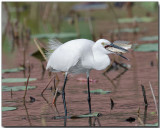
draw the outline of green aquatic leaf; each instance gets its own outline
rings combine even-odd
[[[141,17],[139,18],[135,17],[133,18],[122,18],[118,19],[118,22],[121,23],[131,23],[136,21],[137,22],[152,22],[154,19],[150,17]]]
[[[36,51],[30,55],[41,61],[46,61],[38,49],[37,51]],[[41,48],[44,54],[45,52],[46,54],[46,50],[43,48]]]
[[[2,69],[2,73],[6,73],[19,72],[25,69],[22,67],[17,67],[19,68],[6,69]]]
[[[136,48],[134,49],[135,51],[146,52],[158,51],[158,43],[152,43],[150,44],[144,44],[140,45]]]
[[[49,33],[45,34],[47,33],[43,33],[41,34],[37,34],[30,36],[33,38],[43,39],[42,38],[48,39],[57,38],[61,39],[66,38],[70,38],[77,37],[77,34],[75,33],[58,33],[60,34],[53,33]]]
[[[139,39],[142,41],[151,41],[158,40],[158,36],[146,36],[148,37],[143,37]]]
[[[79,115],[67,116],[68,119],[72,119],[83,118],[93,117],[97,117],[101,116],[101,114],[97,112],[93,113],[92,113],[81,115]],[[53,119],[64,119],[64,116],[54,116]]]
[[[2,78],[2,83],[14,83],[23,82],[27,82],[27,78],[4,78],[3,80]],[[29,81],[34,81],[38,79],[35,78],[29,78]]]
[[[2,107],[2,112],[5,111],[9,111],[16,110],[18,108],[14,107]]]
[[[101,89],[96,89],[98,90],[90,90],[90,93],[97,94],[107,94],[111,92],[112,91],[105,91]],[[88,93],[86,90],[85,93]]]
[[[158,2],[153,2],[149,1],[151,2],[140,2],[139,4],[143,7],[147,9],[147,11],[154,12],[158,9]]]
[[[12,88],[12,91],[24,91],[26,88],[26,86],[15,86],[11,87],[7,86],[2,86],[2,91],[11,91]],[[35,86],[27,86],[27,90],[34,89],[37,87]]]
[[[119,30],[121,31],[119,32],[129,32],[127,33],[139,32],[140,30],[140,28],[124,28]],[[117,29],[115,29],[114,32],[117,33],[120,31]]]
[[[95,117],[98,117],[100,114],[97,112],[88,114],[80,115],[75,115],[70,117],[71,119],[80,118]]]
[[[158,126],[158,122],[154,124],[145,124],[145,126]]]

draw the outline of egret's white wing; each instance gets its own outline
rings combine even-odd
[[[47,50],[47,52],[45,53],[48,59],[49,59],[50,55],[54,52],[52,51],[56,50],[60,45],[61,47],[62,43],[56,39],[49,39]]]
[[[75,66],[73,66],[69,69],[69,73],[77,74],[82,73],[87,73],[85,72],[89,69],[85,68],[84,67],[82,64],[82,61],[80,59]]]
[[[81,60],[85,58],[83,56],[87,57],[88,55],[88,49],[91,49],[92,45],[93,47],[94,42],[89,40],[83,39],[77,39],[75,40],[69,41],[58,47],[51,55],[48,61],[46,69],[48,69],[52,68],[54,70],[58,71],[62,71],[66,72],[66,71],[70,72],[70,70],[72,70],[71,72],[77,72],[78,74],[78,70],[74,71],[73,71],[73,69],[75,70],[76,67],[79,68],[79,72],[80,71],[80,67],[82,67],[79,62]],[[84,64],[83,67],[84,69]]]
[[[132,45],[128,43],[131,43],[128,41],[115,41],[112,43],[123,48],[127,50],[131,48]],[[110,48],[106,48],[109,50],[115,52],[125,53],[126,52],[119,49],[112,47],[108,47]]]

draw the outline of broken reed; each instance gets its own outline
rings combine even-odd
[[[27,80],[26,84],[25,82],[26,86],[25,93],[24,92],[23,101],[25,105],[25,99],[27,92],[27,88],[29,81],[30,75],[29,73]]]

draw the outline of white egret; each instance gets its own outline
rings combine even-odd
[[[88,89],[88,97],[89,111],[91,114],[91,102],[90,93],[89,80],[89,76],[90,70],[94,69],[97,70],[102,70],[106,68],[106,67],[110,65],[110,59],[108,55],[108,54],[113,53],[115,53],[126,59],[128,59],[119,53],[123,53],[127,52],[131,45],[129,45],[125,42],[121,41],[116,41],[113,43],[107,40],[103,39],[99,39],[98,41],[94,42],[90,40],[84,39],[76,39],[67,42],[63,44],[59,42],[56,40],[50,40],[49,50],[48,55],[48,61],[46,69],[49,69],[54,72],[65,72],[65,78],[63,87],[62,91],[62,95],[65,113],[65,118],[67,115],[67,111],[65,99],[65,87],[67,79],[67,74],[70,73],[74,73],[78,74],[82,73],[86,73],[87,77]]]

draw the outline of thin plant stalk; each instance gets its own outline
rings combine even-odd
[[[47,85],[43,90],[41,93],[42,96],[44,92],[47,88],[55,76],[53,76],[47,84]]]
[[[139,106],[137,113],[137,120],[139,121],[142,126],[144,126],[144,124],[141,118],[140,117],[140,108]]]
[[[144,124],[146,124],[147,112],[147,110],[148,106],[145,106],[144,113],[144,121],[143,119]]]
[[[25,98],[27,93],[27,87],[29,82],[30,74],[29,74],[27,79],[25,92],[24,95],[23,100],[23,104],[25,108],[27,116],[30,126],[32,126],[29,116],[28,111],[26,106],[26,102]]]
[[[29,82],[30,74],[29,74],[27,79],[25,92],[24,95],[23,100],[25,103],[25,99],[27,92],[27,87]]]
[[[118,21],[118,17],[112,5],[111,4],[110,2],[109,5],[109,6],[111,10],[112,11],[115,18],[116,23],[117,25],[119,36],[118,38],[120,39],[120,33],[121,35],[120,30],[120,25]]]
[[[148,106],[148,102],[147,101],[145,89],[143,85],[141,85],[142,89],[142,91],[144,99],[145,106]]]
[[[27,107],[26,106],[25,99],[24,101],[24,105],[26,112],[28,120],[30,126],[32,126],[29,116]]]
[[[80,35],[79,24],[78,18],[76,14],[74,14],[75,26],[75,28],[79,39]]]
[[[88,10],[89,15],[88,13],[88,21],[89,27],[92,37],[92,38],[95,42],[96,38],[95,40],[95,35],[93,26],[90,15],[89,11]]]
[[[158,111],[156,99],[154,94],[152,86],[149,80],[150,87],[154,101],[156,109],[157,115],[158,117]]]
[[[41,48],[37,42],[37,40],[38,39],[34,38],[34,42],[40,52],[45,60],[47,61],[47,59],[44,53]]]
[[[56,107],[56,103],[55,103],[57,96],[58,88],[56,88],[56,90],[53,100],[52,105],[53,103]]]
[[[54,106],[55,108],[54,110],[52,106],[47,99],[42,95],[42,97],[45,101],[52,109],[53,110],[59,115],[59,114],[58,110],[56,106]]]
[[[13,94],[12,92],[12,88],[11,90],[11,99]]]
[[[24,47],[23,49],[23,67],[26,68],[26,64],[25,66],[26,60],[26,51]],[[24,77],[26,77],[26,73],[24,69]]]

